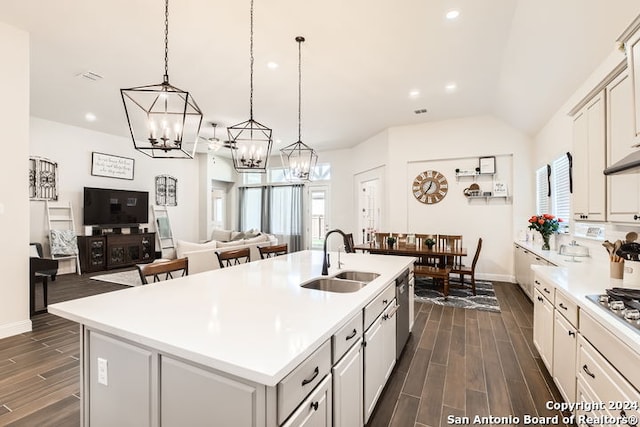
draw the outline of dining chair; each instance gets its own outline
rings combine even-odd
[[[421,233],[415,234],[416,240],[416,246],[420,246],[425,247],[426,245],[425,243],[427,239],[433,239],[434,242],[437,242],[438,236],[437,234],[428,234]],[[425,256],[420,257],[419,265],[429,265],[436,266],[440,265],[442,260],[440,256]]]
[[[275,257],[281,255],[288,254],[288,244],[284,243],[286,244],[267,246],[259,246],[258,248],[261,258],[261,259],[265,259]]]
[[[476,250],[471,266],[469,267],[461,265],[457,267],[453,267],[451,270],[451,273],[458,274],[460,275],[460,281],[461,285],[465,285],[464,282],[464,276],[469,275],[471,279],[470,285],[474,296],[476,293],[475,270],[478,259],[481,251],[482,245],[482,238],[479,238]]]
[[[438,249],[443,251],[448,250],[462,250],[462,235],[438,235],[437,244]],[[462,265],[462,256],[447,256],[443,259],[445,260],[445,264],[454,268]]]
[[[250,262],[250,248],[245,248],[243,249],[232,250],[226,251],[215,251],[221,268],[225,268]]]
[[[353,234],[352,233],[348,233],[347,235],[346,233],[344,240],[345,252],[348,253],[355,253],[355,248],[354,250],[355,245],[354,243]]]
[[[442,283],[442,291],[445,299],[449,298],[448,297],[450,282],[449,276],[452,271],[451,267],[446,265],[443,267],[428,265],[414,265],[414,277],[428,277],[432,278],[435,284]]]
[[[181,273],[181,275],[176,277],[188,276],[188,258],[185,257],[167,261],[155,262],[147,264],[136,264],[143,285],[157,282],[165,280],[169,280],[174,278],[173,274],[177,273]],[[149,282],[147,277],[153,277],[153,281]],[[164,274],[164,279],[160,276]]]

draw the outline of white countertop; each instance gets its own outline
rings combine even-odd
[[[621,279],[614,279],[610,278],[609,262],[605,251],[597,260],[591,257],[577,258],[580,262],[574,262],[568,261],[569,257],[561,256],[555,251],[542,251],[539,246],[535,246],[525,242],[516,241],[516,244],[557,265],[557,267],[551,266],[533,265],[532,269],[544,279],[553,283],[557,290],[561,292],[576,303],[580,309],[586,312],[636,352],[640,355],[640,334],[635,330],[622,323],[617,317],[608,313],[595,303],[587,299],[586,296],[604,294],[606,289],[614,287],[626,287]]]
[[[337,270],[337,253],[331,253],[332,266],[329,270],[329,276],[343,270],[371,271],[382,275],[359,291],[351,293],[334,293],[301,288],[300,284],[321,275],[322,251],[304,251],[224,269],[220,269],[162,282],[50,305],[48,309],[51,313],[161,351],[268,386],[274,386],[378,294],[405,269],[413,263],[415,258],[365,254],[341,254],[343,269]]]

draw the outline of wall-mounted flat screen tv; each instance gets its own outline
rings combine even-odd
[[[149,219],[148,192],[140,191],[84,187],[84,200],[83,221],[84,225],[119,227],[133,226],[148,223]]]

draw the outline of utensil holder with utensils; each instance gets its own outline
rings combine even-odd
[[[615,261],[611,261],[610,264],[610,277],[614,279],[623,279],[624,271],[624,260],[622,260],[617,262]]]

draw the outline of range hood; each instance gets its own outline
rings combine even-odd
[[[608,167],[603,171],[604,175],[612,175],[630,173],[636,173],[640,171],[640,149],[628,155],[619,161]]]

